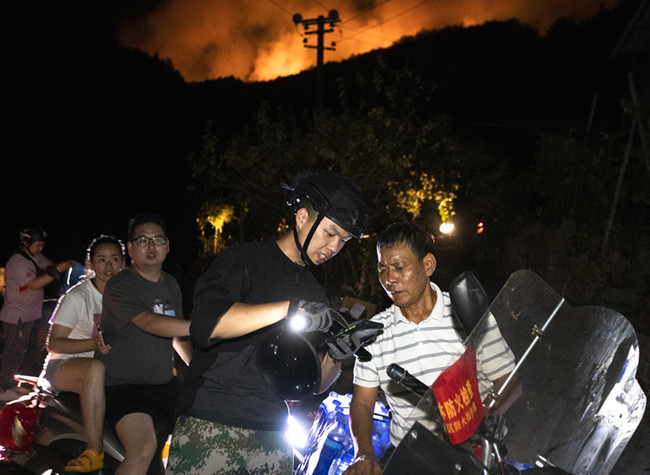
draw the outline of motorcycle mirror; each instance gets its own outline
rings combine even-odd
[[[466,335],[469,335],[489,307],[489,299],[484,289],[476,276],[470,271],[465,271],[457,277],[451,284],[449,291],[453,313],[461,325]]]

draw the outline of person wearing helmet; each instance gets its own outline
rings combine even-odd
[[[196,346],[177,408],[179,415],[175,425],[166,473],[212,474],[217,473],[293,473],[292,448],[285,439],[288,410],[285,400],[265,378],[260,368],[260,348],[267,337],[287,322],[300,322],[304,332],[327,332],[337,314],[328,306],[325,292],[312,273],[312,268],[334,258],[349,239],[361,237],[367,225],[368,217],[361,190],[351,179],[331,172],[308,172],[297,175],[290,186],[282,185],[291,192],[287,203],[292,209],[294,222],[291,230],[275,240],[234,245],[223,251],[199,280],[195,288],[190,333]],[[349,344],[344,355],[331,351],[322,357],[320,384],[314,387],[316,393],[324,392],[339,375],[340,361],[335,361],[351,355],[363,345],[355,338],[355,343]]]
[[[3,324],[4,346],[0,371],[0,401],[10,401],[22,395],[15,385],[14,374],[18,372],[23,363],[29,343],[31,331],[35,321],[41,319],[44,297],[44,288],[72,266],[72,261],[68,260],[55,265],[42,253],[48,235],[41,227],[28,227],[19,231],[19,245],[17,250],[8,260],[5,273],[6,287],[5,303],[0,312],[0,320]]]
[[[317,216],[302,243],[299,237],[297,226],[293,227],[294,242],[302,260],[308,266],[316,265],[310,256],[308,250],[313,237],[321,222],[326,218],[355,238],[359,238],[363,235],[368,219],[363,199],[357,186],[351,179],[330,173],[319,173],[310,175],[299,174],[294,181],[298,184],[291,186],[283,183],[283,187],[292,193],[287,203],[296,214],[303,207]],[[324,263],[321,255],[315,259],[318,264]],[[312,245],[312,252],[317,251]]]

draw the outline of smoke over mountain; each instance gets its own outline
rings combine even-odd
[[[306,35],[303,26],[294,24],[292,18],[297,12],[305,19],[314,19],[321,15],[327,18],[329,10],[336,9],[341,20],[325,38],[325,47],[331,47],[335,42],[335,50],[325,50],[325,61],[338,61],[375,49],[387,47],[401,38],[425,30],[438,29],[453,25],[470,26],[490,21],[500,21],[514,18],[533,27],[542,34],[559,18],[571,18],[578,22],[593,17],[600,8],[613,8],[620,0],[501,0],[497,1],[477,0],[332,0],[328,3],[317,0],[168,0],[146,15],[129,18],[120,25],[120,41],[124,46],[137,48],[171,61],[188,82],[232,76],[248,81],[270,80],[280,76],[295,74],[316,64],[316,51],[303,45],[316,46],[317,34]]]

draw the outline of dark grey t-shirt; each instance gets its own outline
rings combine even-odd
[[[102,326],[105,342],[113,347],[107,355],[96,355],[106,366],[106,386],[113,386],[123,384],[166,384],[172,379],[174,351],[171,338],[157,336],[139,329],[132,321],[134,317],[145,311],[149,310],[171,316],[182,318],[182,298],[179,285],[172,275],[163,272],[160,282],[151,282],[128,268],[113,276],[108,282],[103,295]]]

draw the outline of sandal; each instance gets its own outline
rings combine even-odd
[[[76,458],[69,461],[65,468],[65,472],[70,472],[85,473],[95,471],[101,469],[104,465],[103,461],[104,457],[104,453],[99,454],[95,449],[87,449]]]

